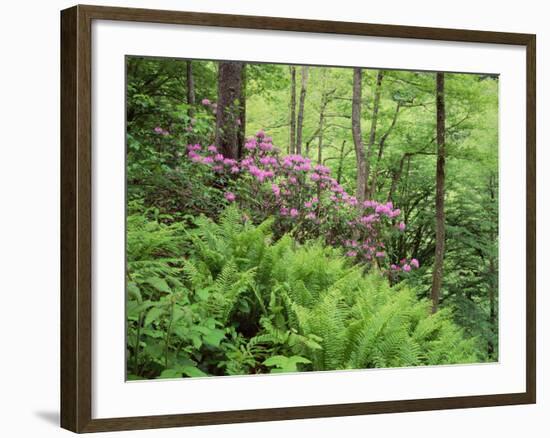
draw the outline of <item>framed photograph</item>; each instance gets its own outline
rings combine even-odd
[[[263,421],[536,403],[535,311],[535,35],[510,33],[88,6],[76,6],[61,12],[61,427],[77,432],[88,432]]]

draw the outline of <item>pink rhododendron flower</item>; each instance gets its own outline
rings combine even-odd
[[[202,99],[201,103],[206,106],[211,104],[210,100],[206,98],[205,98],[203,99]]]
[[[404,264],[402,268],[404,272],[410,272],[411,270],[411,268],[409,264]]]
[[[315,166],[314,170],[320,174],[325,175],[326,175],[330,174],[331,170],[327,167],[323,165],[319,165],[319,164]]]
[[[256,149],[256,143],[253,139],[248,141],[245,144],[245,149],[249,150],[253,150]]]
[[[293,208],[290,211],[290,216],[293,217],[297,217],[299,213],[297,209]]]
[[[419,268],[419,263],[417,259],[415,258],[414,258],[410,260],[410,265],[415,268]]]
[[[230,192],[225,192],[224,196],[226,200],[228,200],[230,202],[234,202],[236,198],[236,195],[234,193]]]
[[[214,145],[209,145],[207,149],[208,151],[213,153],[217,153],[217,147]]]
[[[273,145],[271,143],[265,142],[263,142],[259,144],[259,149],[263,151],[269,151],[273,149]]]

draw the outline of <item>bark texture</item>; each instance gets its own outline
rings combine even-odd
[[[243,63],[237,62],[220,62],[218,74],[218,99],[216,113],[216,145],[221,153],[228,158],[238,159],[240,150],[240,134],[242,122],[240,119],[242,113],[243,101],[243,86]]]
[[[436,192],[435,209],[436,213],[435,242],[435,254],[432,278],[432,288],[431,292],[432,306],[432,313],[435,313],[438,309],[440,299],[443,276],[443,267],[445,247],[445,214],[444,209],[445,187],[445,94],[444,73],[439,73],[436,73],[436,115],[437,119],[436,124],[437,152],[436,177]]]
[[[290,110],[289,114],[290,122],[290,129],[289,152],[293,155],[296,151],[296,67],[292,66],[290,68],[291,83],[290,98]]]
[[[307,92],[308,74],[308,66],[303,66],[301,72],[301,85],[299,105],[296,133],[296,137],[295,154],[302,154],[303,123],[304,117],[304,109],[306,96]]]
[[[193,74],[192,61],[186,61],[186,74],[187,96],[187,104],[189,105],[188,114],[189,117],[193,117],[194,112],[193,111],[193,105],[195,105],[195,100],[194,81]]]
[[[380,69],[377,74],[376,84],[375,88],[371,121],[371,125],[365,161],[365,183],[363,199],[367,198],[369,194],[369,188],[368,186],[370,175],[371,160],[373,148],[376,138],[376,134],[381,93],[382,82],[384,77],[384,72]]]
[[[362,137],[361,125],[362,75],[362,68],[354,68],[352,104],[352,133],[355,149],[357,165],[357,182],[356,197],[361,204],[364,200],[366,188],[366,177],[365,173],[366,165],[365,152]]]

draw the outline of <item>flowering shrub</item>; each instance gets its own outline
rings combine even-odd
[[[328,244],[344,248],[346,255],[368,265],[384,266],[387,256],[384,241],[393,233],[405,231],[405,224],[398,219],[401,212],[391,202],[381,203],[369,199],[360,204],[354,196],[349,195],[331,174],[331,169],[320,164],[313,165],[310,159],[299,155],[282,155],[279,149],[274,146],[271,139],[262,130],[244,144],[246,155],[239,160],[224,157],[213,144],[205,148],[199,144],[189,145],[187,155],[191,162],[208,166],[218,177],[226,191],[224,197],[228,203],[236,202],[253,215],[255,220],[260,221],[271,215],[276,217],[274,228],[280,235],[289,232],[300,241],[323,237]],[[402,260],[399,265],[391,264],[390,269],[396,272],[407,272],[418,267],[418,260]]]

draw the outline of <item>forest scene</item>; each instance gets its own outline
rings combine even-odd
[[[498,75],[386,70],[363,67],[333,67],[126,56],[126,334],[126,376],[130,380],[467,364],[498,361]]]

